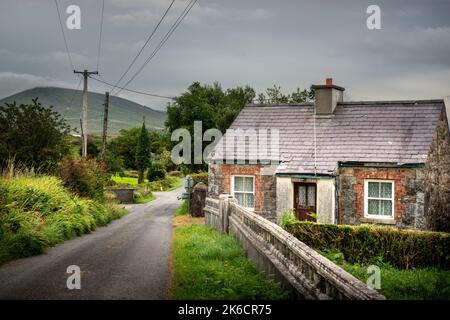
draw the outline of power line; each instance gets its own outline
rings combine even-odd
[[[181,23],[186,16],[197,1],[198,0],[191,0],[183,11],[180,15],[176,20],[169,30],[152,53],[147,59],[144,63],[126,83],[122,88],[126,88],[136,77],[145,67],[153,58],[166,42]],[[121,91],[120,89],[116,94],[118,95]]]
[[[70,64],[73,70],[75,69],[71,56],[68,45],[64,30],[61,18],[59,7],[57,1],[58,0],[54,0],[57,11],[59,22],[65,45],[66,50]]]
[[[68,110],[71,109],[75,98],[75,96],[77,92],[78,91],[81,84],[82,78],[80,78],[80,79],[77,86],[72,95],[71,99],[69,103],[69,107],[66,107],[63,114],[62,115],[64,119],[66,115]]]
[[[69,104],[69,108],[71,108],[76,94],[78,91],[80,86],[83,79],[81,76],[80,79],[76,88],[76,89],[73,94],[71,100]]]
[[[111,91],[114,91],[120,82],[125,76],[129,71],[140,55],[158,29],[160,25],[166,16],[173,5],[175,1],[176,0],[172,0],[172,1],[157,24],[150,35],[149,36],[144,44],[140,49],[128,67],[116,83]]]
[[[128,86],[145,67],[153,58],[162,47],[167,41],[173,33],[178,27],[192,8],[192,7],[196,4],[197,0],[191,0],[190,2],[183,11],[163,38],[160,42],[159,44],[152,53],[147,59],[144,63],[134,74],[116,94],[117,95]]]
[[[104,8],[105,2],[106,1],[102,0],[101,15],[100,27],[99,36],[99,40],[97,56],[97,70],[99,70],[99,64],[101,48],[102,36],[103,24],[104,12]]]
[[[97,78],[91,77],[90,78],[92,79],[99,82],[109,86],[119,88],[120,90],[124,90],[126,91],[144,95],[149,96],[160,98],[170,99],[172,100],[176,98],[172,97],[161,95],[139,91],[122,87],[119,87],[114,85],[110,83]]]

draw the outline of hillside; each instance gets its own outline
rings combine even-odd
[[[82,91],[56,87],[37,87],[32,89],[26,90],[0,100],[0,105],[5,102],[30,103],[32,99],[38,97],[40,102],[45,106],[53,106],[55,111],[59,112],[68,122],[71,126],[80,132],[80,118],[82,107]],[[120,129],[126,129],[142,125],[142,116],[145,116],[147,127],[157,129],[163,128],[166,116],[165,112],[155,110],[136,103],[126,99],[115,97],[110,97],[108,135],[117,135]],[[88,97],[88,127],[89,133],[96,134],[100,134],[102,130],[103,118],[103,111],[104,95],[97,93],[89,92]]]

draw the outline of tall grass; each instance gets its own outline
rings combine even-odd
[[[175,212],[175,216],[180,216],[185,215],[189,213],[188,202],[187,200],[184,200],[180,206],[179,206]]]
[[[246,258],[242,249],[235,239],[228,235],[223,235],[211,228],[201,225],[180,226],[175,229],[173,245],[173,265],[174,271],[171,291],[175,299],[283,299],[288,297],[287,293],[281,289],[280,285],[269,279],[263,274],[257,271],[254,267]]]
[[[127,212],[122,209],[118,209],[111,204],[98,202],[87,198],[81,198],[71,193],[64,188],[60,179],[50,176],[15,176],[11,178],[0,178],[0,263],[13,259],[41,253],[46,247],[51,246],[73,237],[92,231],[97,227],[107,224],[112,220],[120,217]]]

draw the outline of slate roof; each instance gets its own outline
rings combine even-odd
[[[439,117],[444,104],[443,100],[423,100],[419,101],[348,102],[338,104],[333,116],[316,116],[316,163],[314,155],[314,107],[313,103],[293,105],[246,105],[230,127],[232,129],[279,129],[279,142],[280,164],[277,169],[277,173],[302,173],[333,174],[339,162],[389,163],[400,164],[416,164],[425,163]],[[236,142],[234,148],[225,143],[230,136],[227,132],[212,152],[212,162],[222,159],[229,160],[258,159],[257,148],[247,140]],[[259,157],[259,160],[273,158],[270,152],[271,146],[269,145],[268,157]]]

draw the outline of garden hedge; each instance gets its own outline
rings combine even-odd
[[[208,172],[198,172],[200,173],[195,173],[191,174],[192,179],[193,177],[194,184],[200,183],[201,182],[205,184],[206,185],[208,185]]]
[[[399,268],[405,269],[425,267],[436,267],[450,270],[450,233],[400,229],[390,227],[367,225],[352,226],[344,225],[325,224],[301,221],[297,221],[289,224],[284,228],[301,241],[317,250],[338,250],[343,253],[345,260],[351,263],[373,263],[381,260]]]

